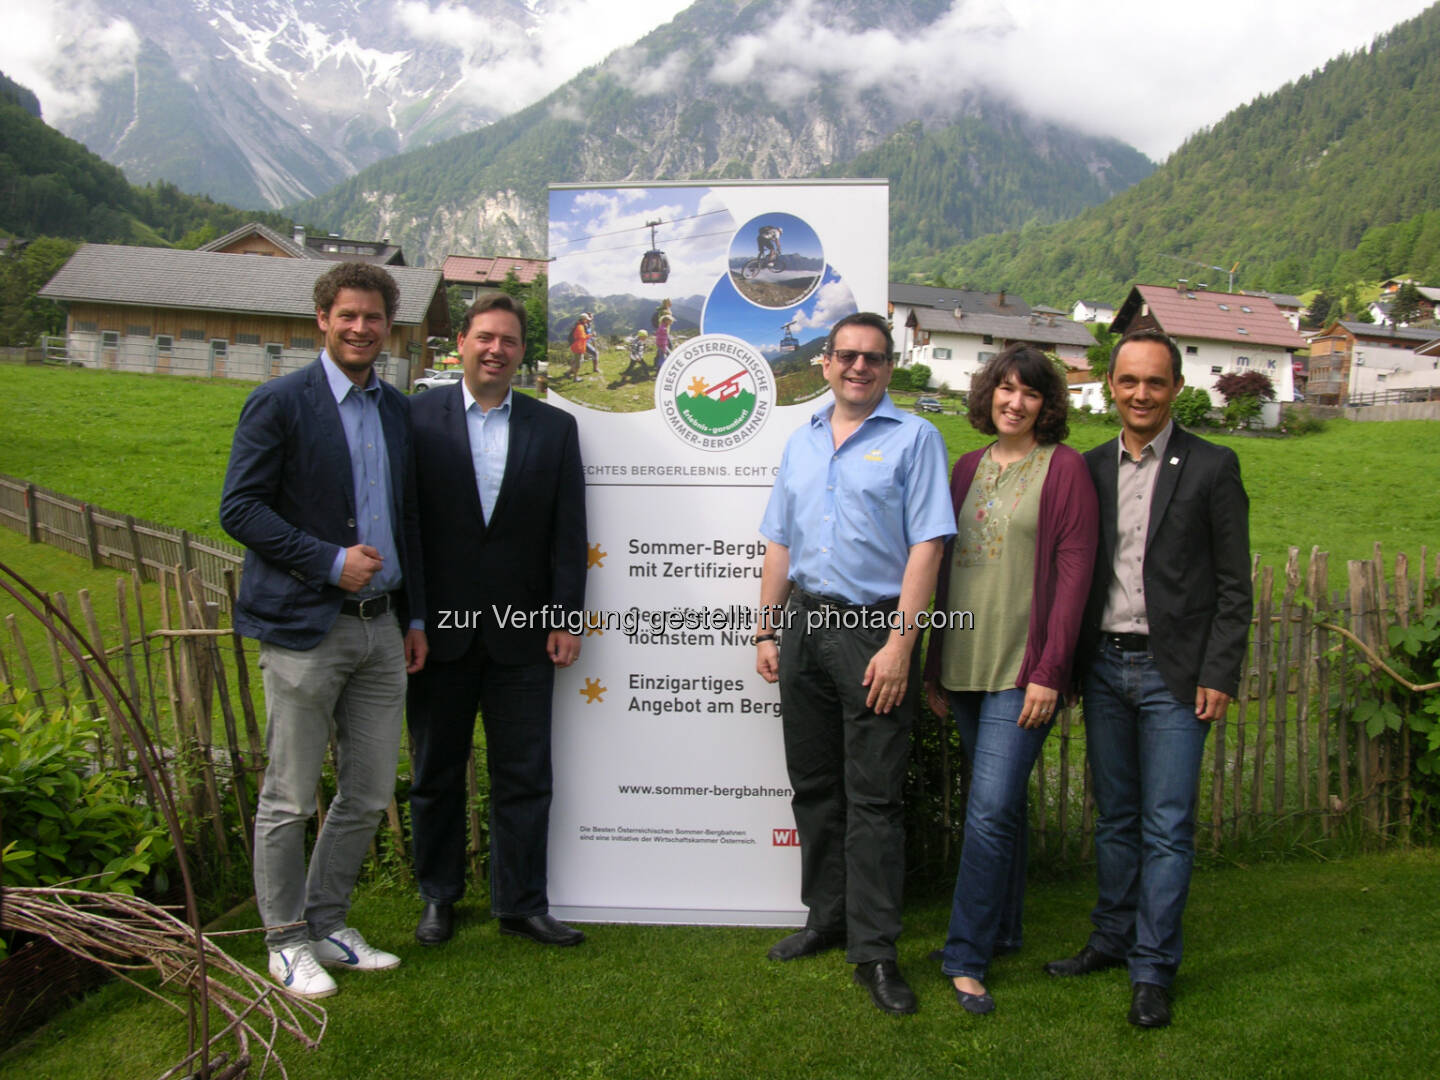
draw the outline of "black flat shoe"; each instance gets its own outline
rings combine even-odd
[[[546,913],[523,918],[499,918],[499,925],[501,934],[526,937],[540,944],[558,946],[573,946],[581,943],[586,939],[584,933],[566,925]]]
[[[414,936],[419,943],[427,945],[437,945],[449,940],[453,936],[454,924],[454,905],[447,903],[432,903],[426,902],[415,931]]]
[[[808,928],[804,928],[783,938],[772,946],[766,954],[769,959],[777,961],[787,961],[816,954],[842,945],[846,939],[844,933],[825,933]]]
[[[894,960],[882,959],[857,965],[853,977],[855,982],[866,987],[874,1004],[883,1011],[895,1015],[903,1015],[915,1013],[918,1007],[915,995],[904,978]]]

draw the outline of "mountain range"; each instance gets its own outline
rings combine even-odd
[[[159,180],[239,206],[272,208],[323,192],[364,166],[402,151],[490,123],[504,112],[470,77],[476,68],[498,60],[506,46],[542,28],[541,6],[506,0],[468,0],[466,11],[500,32],[484,39],[446,40],[443,19],[424,5],[363,2],[359,0],[90,0],[91,9],[76,8],[70,16],[113,25],[111,74],[82,87],[89,106],[59,117],[59,127],[143,184]]]

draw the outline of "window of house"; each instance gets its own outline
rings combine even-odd
[[[1220,310],[1225,311],[1229,311],[1231,307],[1227,304],[1221,303],[1218,306]]]
[[[1210,371],[1212,375],[1218,375],[1223,374],[1223,367],[1219,366],[1211,366]]]
[[[310,350],[315,348],[315,340],[313,336],[305,336],[291,335],[290,342],[290,347],[294,349],[299,349]]]
[[[982,343],[986,345],[993,345],[994,343],[993,336],[988,334],[983,336],[983,340]]]
[[[215,339],[210,342],[212,358],[222,359],[227,355],[228,347],[228,342],[223,339]]]
[[[119,332],[108,330],[102,332],[102,346],[108,348],[113,348],[118,347],[119,339]]]
[[[1236,331],[1240,334],[1248,336],[1248,330],[1243,327],[1238,327]]]
[[[1186,355],[1198,355],[1198,346],[1192,345],[1187,345],[1185,349]]]
[[[149,337],[151,333],[151,327],[147,324],[127,324],[126,331],[127,336]]]
[[[169,354],[173,347],[173,337],[170,335],[157,335],[155,340],[157,352],[161,354]]]
[[[281,359],[283,351],[282,346],[277,343],[266,343],[265,348],[267,359],[273,361]]]
[[[205,333],[203,329],[195,328],[182,328],[180,334],[181,340],[194,340],[198,341],[205,340]]]
[[[251,333],[236,333],[235,338],[236,344],[256,345],[260,345],[260,335]]]
[[[934,358],[938,360],[947,360],[951,358],[952,354],[952,350],[945,347],[936,347],[933,351]]]
[[[93,333],[98,331],[98,324],[92,320],[77,320],[74,325],[76,331]]]
[[[1242,305],[1241,310],[1246,314],[1253,313],[1253,309],[1251,307]]]
[[[981,351],[977,353],[977,361],[982,365],[989,362],[996,354],[995,352]]]

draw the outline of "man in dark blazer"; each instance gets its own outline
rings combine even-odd
[[[1133,988],[1129,1022],[1147,1028],[1170,1024],[1170,990],[1182,953],[1181,921],[1191,874],[1199,766],[1210,723],[1221,718],[1237,692],[1245,655],[1252,605],[1247,499],[1235,453],[1199,438],[1172,424],[1171,404],[1183,385],[1180,351],[1172,339],[1155,329],[1125,334],[1113,352],[1108,382],[1123,425],[1121,436],[1085,454],[1099,498],[1102,531],[1077,667],[1082,671],[1087,743],[1097,810],[1095,836],[1099,895],[1089,941],[1077,955],[1045,965],[1050,975],[1071,976],[1126,965]]]
[[[466,770],[478,707],[483,718],[490,780],[490,901],[502,931],[552,945],[578,945],[584,935],[549,916],[546,890],[548,823],[551,794],[551,707],[555,667],[569,666],[579,655],[587,555],[584,482],[576,423],[569,414],[509,389],[525,349],[525,310],[519,302],[500,292],[481,298],[465,313],[457,338],[465,375],[459,384],[427,393],[413,402],[421,530],[427,573],[429,663],[410,683],[407,713],[413,748],[412,818],[416,872],[424,908],[415,933],[423,944],[440,944],[453,934],[454,908],[465,889]]]
[[[255,819],[254,874],[258,908],[265,927],[272,977],[292,992],[307,997],[329,997],[338,987],[321,965],[364,970],[394,967],[400,958],[369,946],[358,931],[345,925],[351,892],[381,814],[393,796],[407,675],[422,668],[427,650],[423,630],[401,631],[403,611],[424,611],[423,578],[413,486],[413,461],[407,398],[375,376],[373,363],[386,343],[400,292],[388,272],[361,263],[341,263],[317,279],[313,299],[326,346],[313,365],[258,387],[246,400],[236,428],[220,506],[221,525],[247,548],[234,623],[243,635],[259,638],[267,717],[267,767]],[[333,720],[338,787],[306,870],[305,837]]]

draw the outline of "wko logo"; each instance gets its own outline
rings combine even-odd
[[[800,846],[797,828],[774,828],[772,832],[772,846],[788,847],[793,846]]]

